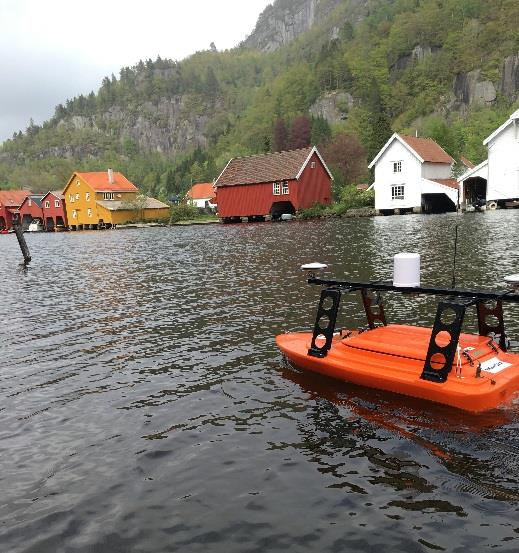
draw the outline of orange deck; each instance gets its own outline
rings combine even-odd
[[[519,388],[519,355],[492,349],[488,343],[490,338],[461,333],[459,343],[461,349],[469,348],[470,355],[475,361],[474,366],[462,355],[461,377],[456,376],[456,356],[448,380],[442,384],[420,379],[422,372],[431,334],[431,329],[404,325],[389,325],[344,338],[336,336],[326,357],[319,358],[308,355],[312,337],[312,333],[294,333],[279,335],[276,339],[277,345],[290,362],[296,366],[341,380],[424,399],[474,412],[489,410],[506,402]],[[481,377],[476,378],[476,362],[482,363]],[[505,368],[497,367],[500,361]]]

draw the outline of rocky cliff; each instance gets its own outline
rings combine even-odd
[[[243,43],[244,47],[257,49],[267,52],[271,52],[289,43],[316,25],[326,23],[329,27],[329,38],[337,38],[339,26],[348,21],[354,25],[360,22],[368,14],[369,0],[278,0],[273,5],[269,5],[260,16],[253,32]],[[339,12],[338,17],[334,22],[330,21],[330,15],[335,11]]]

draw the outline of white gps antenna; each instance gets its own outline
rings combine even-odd
[[[519,273],[515,274],[504,277],[504,281],[514,289],[514,290],[519,292]]]
[[[316,274],[317,273],[324,270],[328,267],[326,264],[318,263],[319,262],[315,262],[311,263],[305,264],[301,266],[301,270],[305,271],[307,274],[309,278],[314,278]]]

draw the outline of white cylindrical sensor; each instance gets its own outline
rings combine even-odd
[[[393,285],[396,287],[420,287],[420,255],[416,253],[399,253],[394,256],[394,270]]]

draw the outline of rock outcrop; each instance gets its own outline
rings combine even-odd
[[[354,103],[353,97],[349,93],[341,91],[337,91],[328,93],[320,97],[310,108],[310,114],[316,117],[321,117],[327,120],[331,124],[337,123],[347,118],[347,113]]]
[[[391,72],[393,76],[397,73],[405,69],[412,63],[419,63],[428,57],[440,50],[438,47],[424,46],[418,45],[413,48],[410,54],[403,55],[399,57],[391,67]]]
[[[111,107],[100,116],[90,117],[76,115],[62,119],[57,126],[75,130],[90,130],[102,132],[104,128],[117,128],[122,142],[130,140],[143,152],[156,152],[168,155],[174,155],[178,153],[187,151],[198,146],[207,147],[208,140],[205,134],[206,125],[212,118],[217,110],[218,106],[201,105],[194,115],[192,105],[195,100],[191,95],[179,95],[169,98],[163,98],[156,104],[149,102],[144,103],[136,114],[124,109],[117,105]],[[67,148],[67,151],[59,152],[66,157],[96,155],[96,152],[85,152]]]
[[[368,13],[368,0],[350,0],[345,4],[344,0],[278,0],[266,8],[260,16],[253,32],[242,44],[243,47],[257,49],[267,52],[271,52],[291,42],[300,35],[318,24],[322,23],[339,7],[344,10],[341,13],[342,24],[348,21],[355,24],[361,21]],[[338,37],[340,28],[336,24],[329,29],[330,40]]]
[[[506,57],[503,63],[502,70],[502,77],[500,85],[500,89],[501,93],[510,99],[515,99],[519,94],[519,53]]]
[[[496,100],[497,94],[496,88],[493,82],[488,80],[481,80],[481,70],[477,69],[466,73],[461,73],[457,74],[454,80],[453,89],[457,102],[467,106],[480,105],[484,106],[493,104]]]

